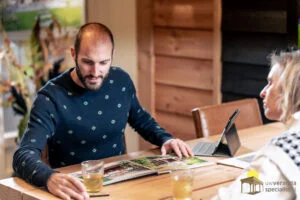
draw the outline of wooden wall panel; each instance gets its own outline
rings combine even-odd
[[[195,139],[196,135],[194,125],[191,116],[177,115],[173,113],[169,113],[157,111],[156,114],[156,118],[160,125],[161,126],[163,127],[176,138],[181,138],[179,139],[186,140]]]
[[[223,49],[222,54],[223,61],[229,62],[233,62],[249,64],[265,65],[269,65],[269,60],[268,62],[267,56],[272,52],[277,49],[285,49],[288,43],[288,39],[286,35],[279,34],[265,33],[236,32],[230,31],[224,31],[222,36],[223,40]]]
[[[264,11],[277,10],[286,10],[287,8],[287,1],[285,0],[246,0],[242,1],[238,0],[223,0],[222,3],[222,9],[226,11],[232,11],[234,12],[242,10]]]
[[[287,5],[287,31],[288,43],[291,47],[291,45],[297,46],[298,44],[298,36],[299,32],[297,24],[299,24],[300,12],[300,1],[298,0],[288,0],[286,1]]]
[[[261,91],[267,83],[267,76],[269,71],[269,67],[268,66],[260,65],[253,65],[249,64],[237,63],[224,62],[223,65],[223,78],[222,91],[225,92],[234,92],[234,93],[246,95],[258,97]]]
[[[225,76],[226,73],[228,79],[233,78],[238,76],[238,78],[242,79],[245,77],[258,80],[267,80],[267,74],[269,73],[269,69],[270,69],[269,65],[263,65],[249,64],[241,63],[227,62],[223,62],[223,66],[225,66],[223,72]]]
[[[154,26],[175,27],[193,28],[212,29],[213,27],[213,1],[209,0],[183,0],[185,1],[179,0],[157,0],[154,4]]]
[[[264,11],[242,10],[238,10],[234,12],[228,12],[223,15],[223,28],[227,30],[246,31],[253,32],[257,32],[280,33],[287,33],[287,15],[286,11]]]
[[[213,86],[212,67],[212,61],[206,60],[192,59],[169,57],[161,56],[157,56],[155,64],[155,79],[156,83],[162,83],[170,85],[188,87],[192,88],[199,89],[211,90]]]
[[[223,15],[222,34],[223,45],[222,54],[223,63],[222,92],[224,101],[240,99],[240,98],[255,97],[262,103],[259,93],[266,83],[266,79],[268,72],[269,65],[268,55],[276,50],[286,49],[289,46],[297,44],[297,22],[298,18],[296,13],[298,0],[246,0],[242,1],[238,0],[223,0],[222,11]],[[269,121],[264,119],[264,123]],[[263,111],[261,116],[264,116]]]
[[[156,84],[156,93],[155,104],[156,110],[171,112],[179,114],[191,116],[191,111],[193,108],[212,104],[212,91],[208,91],[179,87],[170,86],[161,84]]]
[[[212,31],[196,30],[173,29],[163,28],[155,28],[154,33],[155,40],[154,41],[154,50],[156,55],[166,55],[182,57],[186,57],[206,59],[212,59],[213,41],[213,35]]]
[[[221,35],[220,31],[221,17],[221,0],[152,0],[152,7],[146,6],[151,0],[146,0],[147,3],[140,3],[145,0],[139,0],[137,5],[138,13],[138,30],[145,29],[141,31],[146,37],[141,38],[142,51],[139,51],[139,71],[144,73],[139,73],[140,91],[143,90],[141,94],[148,93],[143,97],[150,99],[148,102],[154,101],[154,116],[161,125],[177,137],[185,139],[195,138],[196,136],[192,119],[191,109],[196,107],[220,103],[221,97],[221,89],[220,85],[221,79]],[[148,20],[150,15],[147,10],[142,9],[152,9],[152,22]],[[147,15],[145,23],[139,15]],[[147,81],[151,85],[155,83],[154,87],[145,86]],[[149,78],[147,73],[154,78]],[[141,146],[145,145],[141,142]]]

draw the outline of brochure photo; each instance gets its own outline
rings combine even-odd
[[[154,170],[138,165],[135,164],[129,161],[123,160],[125,161],[118,161],[105,164],[104,170],[103,185],[108,185],[110,184],[119,182],[136,178],[150,175],[157,174],[158,173]],[[69,174],[76,177],[83,181],[83,179],[81,171],[80,171]]]
[[[133,162],[137,164],[157,171],[159,173],[158,174],[171,172],[173,170],[184,166],[190,168],[195,168],[203,166],[205,166],[213,164],[214,163],[198,158],[199,157],[187,158],[183,158],[181,159],[175,155],[171,154],[164,156],[161,155],[144,157],[136,159],[131,160],[131,162]]]

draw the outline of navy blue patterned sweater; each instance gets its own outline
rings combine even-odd
[[[50,165],[54,168],[80,163],[85,160],[94,159],[99,159],[122,154],[124,153],[124,131],[127,122],[145,139],[154,144],[160,146],[166,141],[172,138],[171,134],[166,133],[145,110],[139,103],[133,83],[129,75],[119,67],[111,67],[108,76],[104,81],[100,89],[96,91],[87,90],[77,85],[71,78],[70,73],[74,68],[66,71],[56,78],[51,80],[42,88],[38,92],[33,103],[27,128],[22,138],[18,149],[14,155],[13,167],[18,176],[24,179],[28,182],[38,186],[46,186],[47,181],[51,174],[56,172],[40,160],[40,155],[44,148],[46,143],[48,144]]]

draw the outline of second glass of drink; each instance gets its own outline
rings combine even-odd
[[[183,169],[178,169],[171,172],[172,186],[173,193],[172,191],[173,196],[173,200],[190,200],[192,199],[193,181],[193,173],[192,169],[186,168],[181,168]]]

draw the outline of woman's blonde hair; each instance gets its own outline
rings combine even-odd
[[[300,50],[295,50],[293,51],[283,51],[279,53],[274,53],[270,56],[271,60],[271,69],[275,64],[279,64],[279,79],[278,83],[280,92],[282,94],[279,100],[279,105],[282,111],[282,116],[281,114],[280,120],[286,123],[293,118],[291,117],[295,112],[300,111]]]

